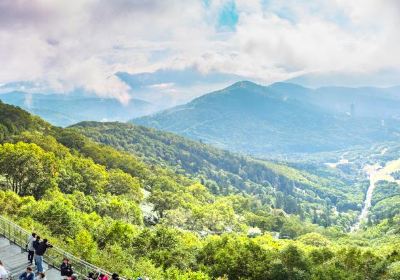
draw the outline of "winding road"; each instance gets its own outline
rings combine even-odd
[[[382,167],[378,164],[374,164],[376,165],[365,165],[364,170],[367,174],[369,178],[370,183],[366,194],[362,210],[360,214],[357,219],[357,222],[350,228],[350,232],[352,232],[357,231],[364,220],[368,217],[369,209],[370,209],[374,190],[376,185],[375,185],[378,180],[379,176],[376,175],[380,173],[378,171],[382,169]]]

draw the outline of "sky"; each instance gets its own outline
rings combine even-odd
[[[400,73],[400,31],[400,1],[394,0],[183,0],[79,0],[0,0],[0,84],[24,81],[52,91],[65,93],[80,89],[105,97],[111,97],[126,103],[131,97],[150,98],[160,98],[164,95],[181,102],[202,92],[219,87],[236,79],[246,79],[266,84],[315,73],[340,73],[341,77],[363,75],[367,77],[373,77],[382,73]],[[152,77],[153,84],[146,83],[135,86],[122,80],[115,74],[127,72],[134,76],[143,73]],[[165,80],[165,73],[169,71],[183,75]],[[225,79],[212,79],[213,75],[223,75]],[[198,74],[185,76],[186,72]]]

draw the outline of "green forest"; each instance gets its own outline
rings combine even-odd
[[[115,271],[128,278],[146,276],[152,279],[196,280],[215,279],[286,279],[400,279],[400,215],[398,211],[399,188],[383,180],[372,206],[372,219],[357,232],[348,233],[362,207],[363,195],[369,183],[347,174],[347,170],[312,169],[309,165],[267,161],[233,154],[171,134],[137,126],[114,123],[84,123],[68,128],[58,128],[18,108],[0,102],[0,213],[29,230],[34,230],[49,238],[51,242],[81,258],[110,271]]]
[[[200,182],[215,195],[244,194],[256,198],[261,204],[283,210],[289,214],[294,214],[322,226],[336,225],[345,230],[354,222],[356,211],[361,210],[363,195],[366,185],[362,183],[357,183],[354,178],[344,176],[343,172],[329,170],[325,169],[313,174],[307,171],[296,169],[284,164],[252,158],[232,153],[184,138],[171,133],[158,131],[154,129],[130,124],[118,123],[83,122],[73,126],[73,129],[99,143],[108,145],[137,157],[149,164],[165,166],[176,173],[187,176]],[[353,185],[352,192],[349,192],[349,184]],[[334,209],[339,210],[336,216]],[[317,169],[313,165],[311,169]]]

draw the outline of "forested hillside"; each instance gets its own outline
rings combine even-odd
[[[196,180],[198,173],[177,171],[171,168],[173,164],[163,159],[164,166],[157,165],[156,158],[145,160],[147,152],[137,156],[97,143],[83,135],[76,129],[64,129],[56,128],[18,108],[0,103],[1,144],[0,149],[0,214],[7,216],[29,230],[33,229],[53,242],[86,260],[130,278],[147,275],[151,279],[197,280],[208,279],[400,279],[400,260],[397,248],[398,217],[394,216],[363,232],[353,235],[345,234],[340,227],[332,226],[323,227],[312,224],[309,218],[288,214],[265,203],[258,197],[249,196],[246,191],[237,191],[236,187],[223,192],[214,192]],[[285,173],[300,176],[301,172],[284,166],[270,164],[269,168],[278,174]],[[312,183],[304,183],[304,191],[313,186],[319,187],[319,181],[309,178]],[[206,153],[217,154],[223,152],[200,145],[202,150],[212,149]],[[279,181],[270,185],[271,190],[279,187]],[[376,238],[378,232],[386,234],[384,238]],[[206,169],[210,163],[206,162],[200,169]],[[219,165],[214,161],[213,168]],[[233,161],[236,156],[229,155]],[[169,143],[173,147],[178,143]]]
[[[304,171],[300,171],[283,164],[254,159],[249,157],[238,155],[200,143],[186,139],[177,135],[135,125],[119,123],[107,123],[85,122],[73,126],[72,128],[96,141],[130,153],[153,165],[162,165],[172,169],[177,173],[184,174],[200,181],[213,193],[217,195],[225,195],[233,193],[244,193],[258,198],[262,204],[268,205],[274,208],[283,209],[286,213],[298,215],[322,226],[339,225],[344,229],[349,228],[355,218],[356,212],[360,210],[364,191],[364,186],[355,182],[352,178],[345,178],[340,172],[325,169],[324,178]]]

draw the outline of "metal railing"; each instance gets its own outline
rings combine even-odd
[[[83,278],[87,277],[90,272],[99,274],[101,273],[108,276],[111,280],[111,273],[85,261],[80,259],[69,253],[61,249],[54,246],[54,247],[47,250],[44,256],[45,262],[51,267],[59,270],[61,264],[64,258],[68,258],[73,267],[74,273]],[[0,217],[0,235],[8,239],[9,241],[25,250],[28,238],[32,234],[18,225],[7,219],[1,216]],[[125,280],[125,279],[120,277],[121,280]]]

